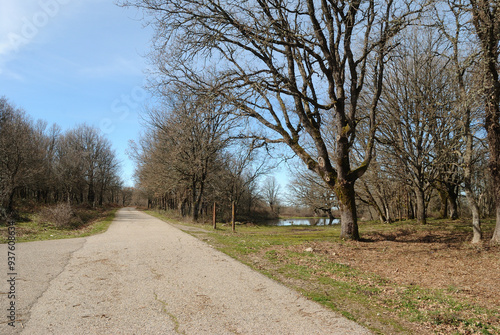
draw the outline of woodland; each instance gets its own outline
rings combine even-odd
[[[14,218],[24,210],[63,203],[86,206],[90,208],[111,203],[122,204],[131,197],[131,190],[124,187],[119,176],[119,163],[109,140],[104,137],[97,128],[84,124],[63,132],[57,124],[50,126],[43,120],[34,121],[25,111],[9,102],[7,98],[3,97],[0,100],[0,218],[5,220],[7,217]]]

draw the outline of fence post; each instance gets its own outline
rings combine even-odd
[[[232,201],[232,232],[235,232],[235,203],[236,202]]]

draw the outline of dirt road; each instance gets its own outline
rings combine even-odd
[[[83,239],[22,243],[18,244],[17,256],[20,262],[16,282],[17,327],[9,327],[5,321],[0,327],[0,334],[20,333],[26,334],[281,334],[369,334],[366,329],[304,298],[299,294],[254,271],[193,237],[162,221],[130,208],[119,210],[114,222],[106,233]],[[5,315],[2,319],[7,320],[8,300],[6,294],[9,288],[6,280],[2,280],[2,310]],[[7,247],[2,244],[0,251],[5,259],[0,263],[6,263]],[[7,276],[6,264],[0,266],[1,276]]]

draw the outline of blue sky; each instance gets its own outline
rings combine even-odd
[[[122,165],[122,177],[126,185],[132,186],[133,164],[125,153],[129,140],[137,140],[140,130],[140,114],[149,98],[148,93],[143,88],[147,60],[144,56],[148,51],[152,31],[140,22],[141,14],[133,9],[120,8],[111,0],[4,0],[0,6],[0,96],[5,96],[11,103],[23,109],[34,119],[42,119],[51,124],[56,123],[66,130],[84,122],[97,127],[110,139]]]

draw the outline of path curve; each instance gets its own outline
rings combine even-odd
[[[39,289],[41,296],[35,298],[21,334],[210,334],[370,334],[368,330],[334,313],[218,251],[197,239],[162,221],[131,208],[118,210],[115,220],[106,233],[78,240],[66,248],[67,261],[59,261],[55,277],[50,279],[48,287]],[[52,246],[56,251],[65,241],[45,241],[44,247]],[[23,243],[21,247],[25,250],[40,248],[37,244]],[[31,252],[31,256],[36,258],[36,253]]]

